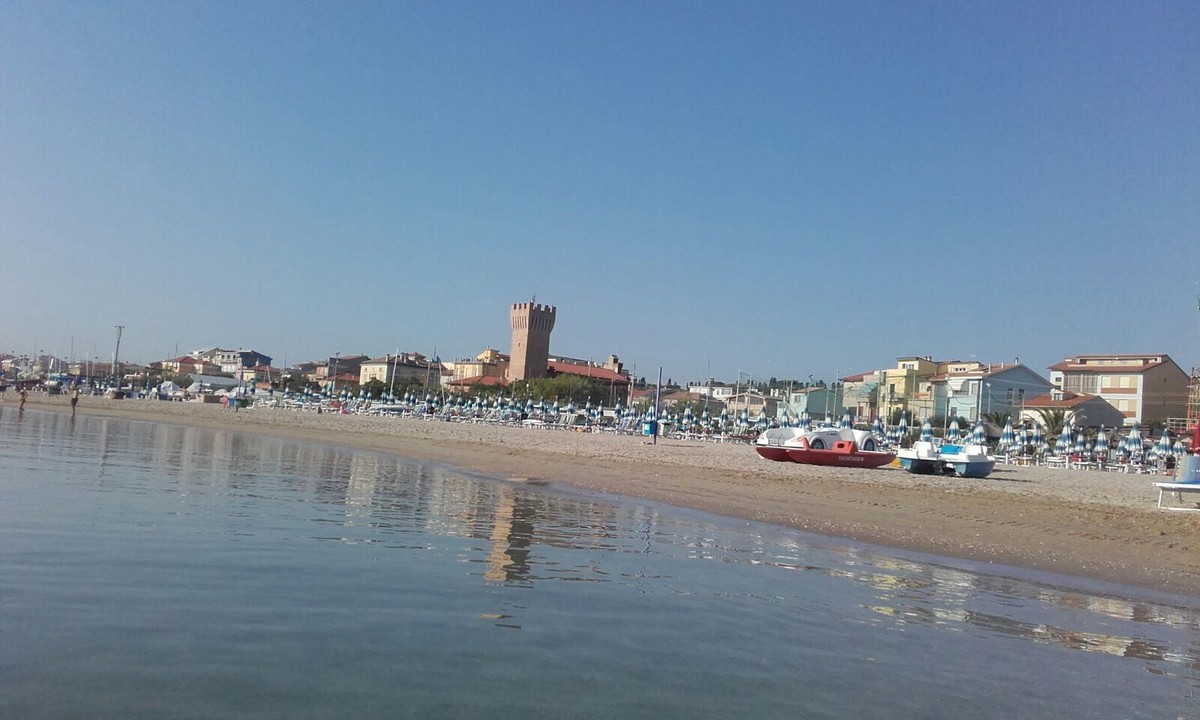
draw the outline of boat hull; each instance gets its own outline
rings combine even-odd
[[[792,462],[792,459],[789,457],[787,448],[778,446],[770,446],[758,445],[754,448],[760,456],[768,460],[780,462]]]
[[[920,458],[908,458],[901,456],[899,461],[901,468],[911,473],[916,474],[930,475],[942,473],[942,465],[939,461]]]
[[[995,461],[975,461],[959,462],[947,461],[947,466],[953,469],[955,475],[966,478],[984,478],[991,474],[995,465]]]
[[[786,452],[790,459],[795,463],[829,466],[858,467],[874,468],[889,464],[897,457],[894,453],[874,451],[858,451],[821,450],[808,448],[787,448]]]

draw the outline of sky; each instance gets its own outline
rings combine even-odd
[[[148,363],[203,347],[254,348],[281,365],[335,355],[420,352],[447,360],[510,347],[510,304],[532,299],[558,307],[551,353],[603,362],[613,352],[638,375],[676,380],[833,377],[895,366],[898,356],[1023,363],[1038,371],[1073,354],[1166,352],[1185,370],[1200,363],[1200,16],[1193,2],[620,2],[92,3],[0,1],[0,352],[110,359],[122,324],[120,359]]]

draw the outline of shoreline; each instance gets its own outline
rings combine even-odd
[[[992,563],[1188,595],[1200,595],[1200,514],[1157,510],[1156,476],[999,465],[986,480],[911,475],[898,469],[827,468],[763,460],[747,445],[663,440],[654,445],[641,437],[413,419],[324,414],[261,407],[233,412],[218,405],[84,397],[77,413],[245,432],[394,454],[420,461],[437,462],[509,480],[534,481],[653,501],[727,517],[788,527],[825,536],[988,564]],[[70,412],[68,397],[30,394],[28,409]],[[3,407],[17,409],[14,395],[5,393]]]

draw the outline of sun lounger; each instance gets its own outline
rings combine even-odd
[[[1181,483],[1159,482],[1154,485],[1159,489],[1158,508],[1163,509],[1185,511],[1200,511],[1200,503],[1197,503],[1192,506],[1174,505],[1164,505],[1164,498],[1168,493],[1172,494],[1178,503],[1183,503],[1183,493],[1200,493],[1200,483]]]

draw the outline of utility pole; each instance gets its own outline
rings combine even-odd
[[[121,384],[121,378],[118,370],[119,352],[119,346],[123,330],[125,326],[121,325],[115,325],[117,331],[116,336],[116,344],[114,350],[112,368],[116,389],[120,390]]]

